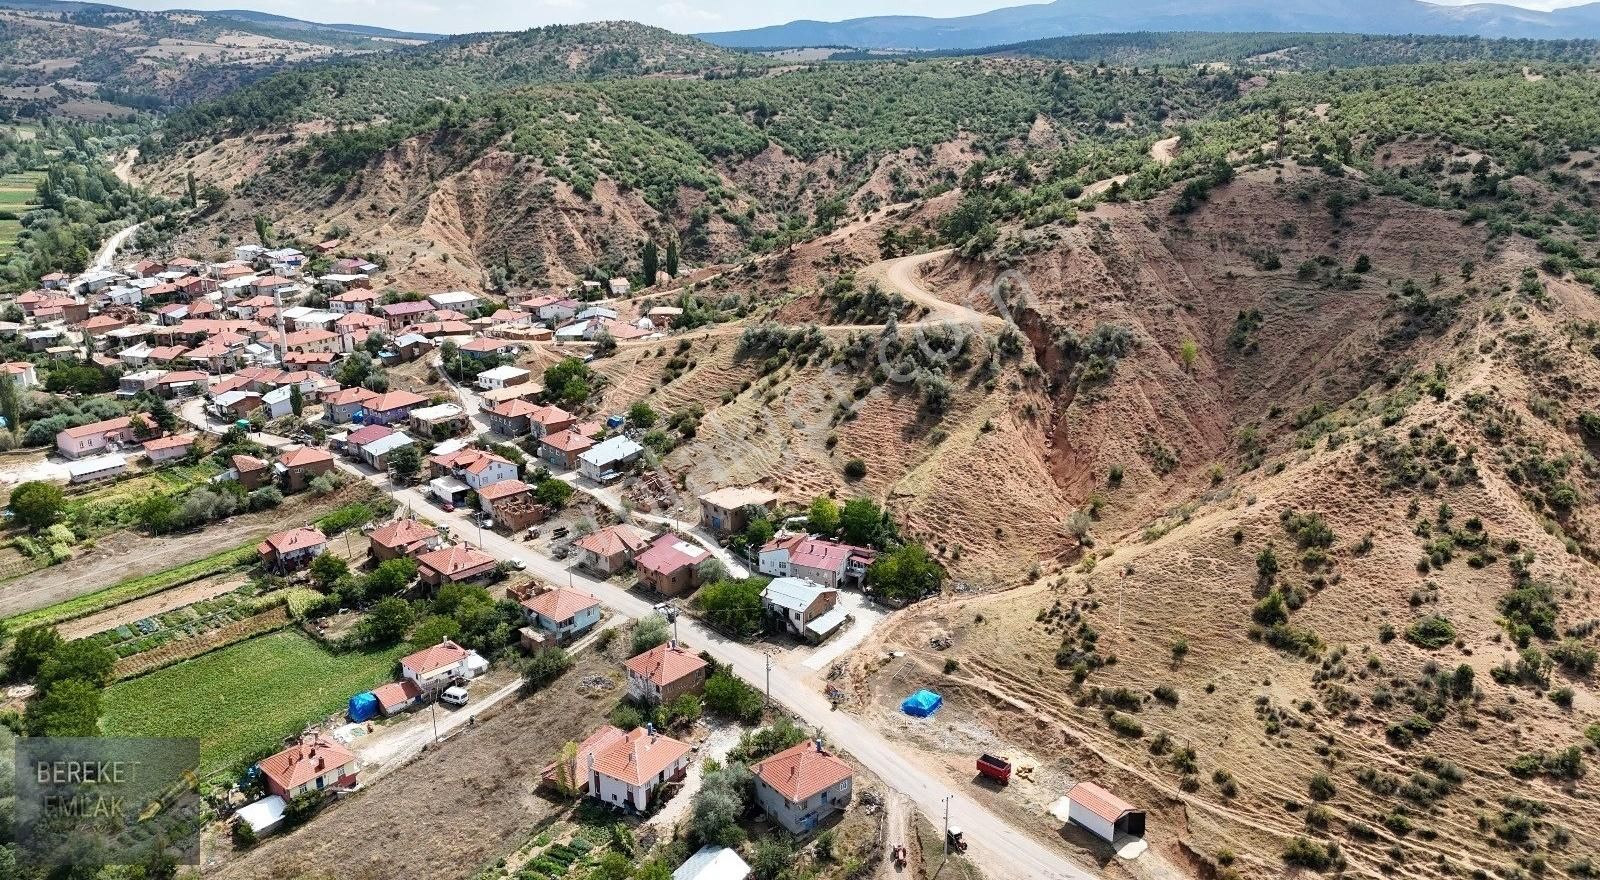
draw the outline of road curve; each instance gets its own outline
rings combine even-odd
[[[142,223],[135,223],[120,230],[107,239],[96,254],[92,264],[92,270],[105,270],[110,268],[117,253],[125,242],[138,230]]]

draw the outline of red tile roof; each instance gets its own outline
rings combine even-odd
[[[202,371],[192,370],[169,372],[157,379],[157,385],[168,385],[199,382],[204,384],[208,379],[208,374]]]
[[[486,337],[478,337],[459,345],[459,351],[478,353],[492,353],[513,346],[511,341]]]
[[[62,432],[69,438],[76,439],[126,430],[131,427],[134,416],[124,416],[67,429]],[[143,414],[135,414],[139,419],[144,420]]]
[[[306,526],[288,530],[268,536],[258,548],[261,553],[274,552],[280,555],[321,545],[327,544],[327,538],[321,530],[315,527]]]
[[[391,682],[376,688],[372,691],[382,710],[387,714],[397,707],[404,705],[416,699],[421,693],[420,687],[409,678],[401,681]]]
[[[396,520],[379,527],[370,534],[369,538],[372,543],[392,549],[409,547],[439,538],[438,530],[412,519],[406,518]]]
[[[640,786],[651,780],[690,751],[689,745],[662,734],[651,734],[641,727],[629,732],[623,739],[596,750],[594,756],[593,770],[632,786]]]
[[[434,307],[426,301],[396,303],[383,306],[382,310],[387,315],[397,315],[406,316],[431,312]]]
[[[289,352],[281,359],[285,365],[297,365],[327,363],[331,363],[335,356],[334,352]]]
[[[396,390],[383,393],[369,402],[368,408],[376,412],[385,412],[403,408],[419,406],[426,403],[427,399],[413,392],[402,390]]]
[[[539,412],[532,415],[532,420],[546,426],[565,422],[575,421],[575,417],[570,413],[556,406],[542,407]]]
[[[355,403],[361,403],[380,397],[377,393],[363,387],[343,388],[325,397],[325,403],[336,405],[343,405]]]
[[[231,457],[230,463],[234,469],[242,474],[266,468],[269,463],[258,458],[241,454],[236,454]]]
[[[586,451],[594,445],[592,440],[574,431],[566,430],[552,434],[548,434],[541,439],[541,443],[561,452],[568,453],[580,453]]]
[[[797,804],[853,776],[853,770],[846,762],[819,749],[815,741],[808,740],[762,761],[750,768],[758,777],[787,801]]]
[[[665,643],[629,659],[624,665],[632,673],[656,685],[664,687],[707,666],[706,662],[696,654],[680,645]]]
[[[454,579],[475,574],[496,564],[495,558],[481,551],[466,545],[456,545],[431,551],[417,557],[418,567],[431,570],[448,579]]]
[[[337,334],[327,330],[313,328],[287,334],[284,341],[286,345],[299,345],[308,344],[335,339]]]
[[[325,462],[332,463],[333,457],[328,451],[312,446],[303,446],[285,453],[279,458],[279,462],[288,468],[302,467]]]
[[[531,417],[543,408],[523,398],[513,398],[490,408],[489,413],[505,418],[512,418]]]
[[[697,565],[709,557],[709,552],[689,540],[671,532],[665,532],[657,537],[645,551],[635,557],[635,569],[667,575],[689,566]]]
[[[574,542],[577,547],[603,557],[607,557],[624,552],[636,552],[648,546],[652,536],[641,528],[627,524],[618,524],[586,535]]]
[[[193,443],[196,437],[195,433],[185,433],[162,438],[154,439],[143,443],[142,447],[145,452],[155,452],[180,447],[186,447]]]
[[[565,588],[558,588],[535,596],[522,602],[523,607],[544,617],[558,622],[564,621],[589,608],[600,605],[598,600],[588,594]]]
[[[349,434],[347,438],[347,445],[359,447],[380,439],[396,432],[386,426],[382,425],[368,425]]]
[[[440,643],[406,656],[400,660],[401,667],[412,670],[416,675],[423,676],[432,672],[458,663],[467,656],[468,651],[452,640],[446,639]]]
[[[1108,822],[1114,823],[1126,812],[1134,811],[1134,807],[1092,782],[1079,782],[1070,789],[1067,794],[1070,800],[1083,806],[1096,816]]]
[[[509,479],[487,485],[477,491],[481,498],[492,502],[505,498],[530,491],[531,487],[519,480]]]
[[[332,739],[317,734],[259,762],[260,772],[285,790],[291,790],[335,770],[355,765],[356,756]]]

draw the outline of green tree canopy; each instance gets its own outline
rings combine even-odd
[[[16,522],[35,532],[42,530],[58,520],[62,515],[66,506],[65,496],[61,488],[53,483],[34,481],[20,484],[11,493],[9,505]]]

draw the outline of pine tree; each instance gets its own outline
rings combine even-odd
[[[295,416],[300,416],[303,410],[304,404],[303,395],[299,384],[294,384],[290,386],[290,403],[292,411]]]
[[[644,246],[642,259],[643,265],[643,286],[648,287],[655,285],[659,268],[659,261],[657,245],[653,240],[647,240]]]
[[[271,229],[270,225],[265,217],[261,215],[256,215],[254,219],[256,234],[261,245],[271,247]]]
[[[665,262],[665,272],[672,278],[676,278],[678,274],[678,252],[675,240],[669,240],[666,251]]]
[[[197,187],[194,172],[190,171],[186,175],[186,184],[188,205],[192,208],[197,206],[198,200]]]

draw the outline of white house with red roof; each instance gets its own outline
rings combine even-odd
[[[628,694],[636,701],[660,705],[671,702],[686,694],[699,694],[705,686],[708,663],[697,654],[674,640],[657,646],[635,656],[624,663],[628,676]]]
[[[874,550],[797,533],[774,538],[759,550],[758,569],[763,574],[775,577],[798,577],[827,587],[836,588],[859,584],[876,555]]]
[[[436,475],[451,475],[461,480],[475,491],[480,492],[489,486],[499,482],[518,479],[518,468],[514,463],[494,453],[473,447],[469,447],[429,458],[430,470]]]
[[[113,447],[130,443],[135,439],[134,419],[148,424],[147,418],[140,413],[132,416],[124,416],[62,430],[56,435],[56,444],[59,452],[70,460],[99,453]]]
[[[414,680],[406,679],[401,681],[391,682],[374,689],[372,693],[378,702],[380,710],[385,717],[390,716],[402,711],[414,704],[421,697],[421,690]]]
[[[1113,842],[1119,837],[1126,835],[1137,837],[1143,836],[1145,829],[1145,813],[1093,782],[1082,781],[1075,784],[1067,793],[1069,821],[1085,828],[1108,842]]]
[[[161,463],[178,459],[185,457],[194,443],[197,435],[193,433],[185,433],[146,441],[143,445],[143,450],[152,463]]]
[[[647,727],[635,729],[588,754],[588,794],[601,802],[619,809],[643,812],[648,811],[651,797],[660,786],[669,781],[680,779],[686,771],[691,755],[691,746]]]
[[[751,769],[755,776],[756,801],[773,820],[794,834],[806,834],[834,812],[844,809],[852,798],[853,768],[843,760],[825,751],[820,741],[809,740],[756,763]]]
[[[29,362],[20,361],[0,364],[0,369],[19,391],[30,389],[39,385],[35,365]]]
[[[358,780],[359,762],[356,755],[331,738],[318,734],[305,738],[280,752],[262,760],[257,766],[270,793],[289,800],[304,793],[332,789],[346,789],[354,787]]]
[[[400,660],[401,678],[412,682],[425,693],[448,687],[452,681],[472,679],[489,667],[487,661],[475,652],[465,648],[450,639],[445,639],[439,643],[404,657]]]
[[[569,588],[556,588],[536,595],[522,601],[523,608],[530,624],[560,638],[566,638],[586,630],[599,622],[601,615],[599,601],[591,595]]]
[[[308,562],[327,549],[328,539],[320,529],[308,526],[283,531],[269,536],[257,546],[257,551],[263,563],[272,568],[283,569],[297,567]]]

